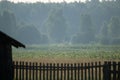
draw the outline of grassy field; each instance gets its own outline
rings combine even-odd
[[[113,61],[115,60],[119,61],[120,59],[120,46],[103,46],[93,45],[95,46],[91,45],[80,45],[82,46],[74,45],[69,46],[65,45],[54,45],[44,46],[34,45],[30,45],[32,46],[28,46],[24,49],[17,49],[13,48],[13,59],[17,61],[28,61],[41,62],[45,62],[43,63],[47,62],[62,63],[75,63],[84,62],[99,61],[103,61],[107,60],[108,62],[108,60]]]

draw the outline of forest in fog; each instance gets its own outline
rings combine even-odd
[[[120,0],[112,0],[108,1],[104,0],[101,2],[98,0],[90,0],[92,1],[87,0],[86,3],[81,2],[65,3],[67,2],[57,3],[44,3],[40,2],[34,3],[15,3],[7,1],[1,1],[0,4],[0,31],[2,31],[18,40],[25,44],[94,44],[113,45],[119,45],[120,43]]]

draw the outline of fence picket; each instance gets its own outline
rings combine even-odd
[[[93,68],[94,70],[93,66],[94,66],[92,61],[91,66],[92,73],[91,74],[92,80],[94,80],[94,71]]]
[[[63,76],[63,62],[61,65],[61,73],[60,80],[64,79],[63,78],[62,74]]]
[[[71,64],[71,80],[73,80],[73,64]]]
[[[87,64],[85,62],[85,70],[84,75],[85,73],[84,78],[86,80],[87,80]]]
[[[18,80],[18,69],[19,71],[18,67],[19,63],[18,65],[18,60],[15,65],[16,65],[16,73],[15,77],[16,75],[16,80]]]
[[[80,80],[80,64],[78,62],[78,80]]]
[[[76,62],[74,65],[74,80],[76,80]]]
[[[45,64],[43,62],[43,80],[45,80]]]
[[[92,80],[90,78],[90,73],[91,75],[90,70],[90,63],[88,63],[88,80]]]
[[[46,79],[49,80],[48,74],[49,76],[48,70],[49,72],[48,68],[49,64],[47,62],[46,70],[47,68],[46,75]]]
[[[41,64],[40,62],[39,66],[40,70],[39,68],[39,76],[40,80],[42,80],[41,77],[41,67],[42,69]]]
[[[81,63],[81,80],[83,80],[83,63]]]
[[[120,80],[120,61],[118,64],[118,79],[116,80]]]
[[[112,63],[110,62],[106,63],[109,65],[107,65],[108,73],[107,71],[108,76],[108,80],[111,80],[112,79],[111,76],[111,69]],[[114,80],[115,79],[113,79],[113,80]]]
[[[57,80],[59,80],[59,63],[57,63]]]
[[[66,64],[64,64],[64,80],[66,80]]]
[[[67,64],[67,80],[69,80],[69,64]]]
[[[33,62],[32,68],[33,67],[32,72],[33,70],[33,74],[31,75],[33,75],[33,79],[31,80],[35,80],[35,76],[34,71],[35,73],[35,69],[34,65],[35,66]]]
[[[20,61],[20,74],[19,72],[20,76],[19,74],[20,80],[22,80],[22,74],[21,76],[22,72],[22,66]]]
[[[29,65],[30,69],[29,70],[29,80],[32,80],[32,74],[31,76],[32,67],[32,63],[30,61]]]
[[[56,73],[55,66],[55,62],[53,65],[53,80],[57,80],[55,78],[55,71]]]
[[[113,62],[113,80],[117,80],[116,77],[116,62]]]
[[[101,62],[99,62],[99,80],[103,79],[101,77]]]
[[[97,67],[95,67],[95,80],[97,80]],[[97,62],[95,62],[95,66],[97,66]]]
[[[107,80],[108,76],[107,72],[108,74],[108,71],[107,64],[108,66],[107,62],[104,62],[103,71],[103,80]]]
[[[21,69],[22,67],[21,71],[22,75],[21,73],[22,78],[20,79],[24,80],[24,62],[21,62]]]
[[[25,63],[26,67],[25,65],[26,73],[26,80],[28,80],[28,62]],[[23,64],[24,64],[24,63],[23,62]],[[24,68],[24,67],[23,66],[23,68]],[[24,69],[23,70],[24,72]],[[23,73],[23,75],[24,75],[24,74]],[[22,78],[22,80],[23,80],[23,79]]]
[[[36,72],[36,80],[38,80],[38,66],[37,68],[38,64],[38,63],[35,64]]]
[[[50,65],[50,80],[52,80],[52,62]]]

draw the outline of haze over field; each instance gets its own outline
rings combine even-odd
[[[51,2],[59,2],[57,3],[61,2],[65,2],[63,1],[70,3],[71,2],[75,2],[76,1],[77,2],[82,1],[80,2],[85,2],[85,0],[7,0],[9,1],[16,2],[14,3],[21,2],[25,2],[29,3],[30,1],[30,3],[39,2],[46,2],[44,3]],[[2,0],[4,1],[6,0]]]
[[[86,0],[86,3],[80,2],[67,3],[67,5],[65,2],[59,3],[43,3],[39,2],[33,3],[14,3],[6,0],[4,0],[0,2],[0,30],[10,35],[16,39],[26,44],[69,44],[67,45],[76,44],[94,44],[113,45],[119,45],[120,43],[120,0],[94,0],[88,1],[90,0]],[[57,1],[55,0],[47,0],[50,2]],[[78,1],[76,0],[64,0],[67,1]],[[31,1],[33,0],[26,0],[26,1],[27,2]],[[17,2],[18,0],[17,0],[12,0]],[[20,1],[21,2],[25,0],[19,0]]]

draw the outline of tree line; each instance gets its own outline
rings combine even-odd
[[[104,1],[100,2],[99,0],[93,0],[89,1],[89,0],[85,2],[87,3],[78,2],[68,3],[64,2],[60,3],[44,3],[40,2],[34,3],[13,3],[8,1],[4,1],[0,2],[0,30],[1,30],[22,42],[26,44],[56,44],[60,43],[71,44],[106,44],[104,45],[113,44],[120,44],[120,1],[118,0]]]

